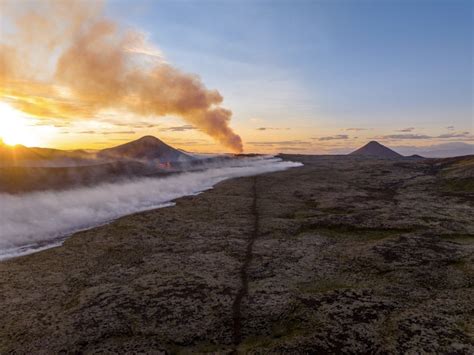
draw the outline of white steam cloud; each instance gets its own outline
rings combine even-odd
[[[60,244],[58,239],[76,231],[96,226],[128,214],[169,205],[171,201],[183,196],[195,194],[210,188],[217,183],[227,179],[278,171],[303,165],[300,163],[290,162],[275,158],[263,157],[232,160],[219,167],[215,167],[202,171],[184,173],[164,178],[143,178],[120,183],[113,183],[62,191],[45,191],[29,193],[21,195],[0,194],[0,260],[40,250]]]

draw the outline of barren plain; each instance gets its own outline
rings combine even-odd
[[[282,158],[302,162],[305,166],[281,172],[227,181],[200,195],[179,199],[176,206],[127,216],[104,226],[72,235],[62,246],[0,263],[0,353],[266,353],[474,353],[474,157],[433,160],[383,160],[346,156],[306,156],[290,155]]]

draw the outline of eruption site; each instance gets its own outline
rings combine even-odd
[[[223,98],[218,91],[207,89],[198,76],[185,73],[165,62],[159,51],[149,44],[142,33],[126,28],[103,15],[103,4],[95,1],[65,1],[53,0],[21,2],[7,0],[0,3],[1,22],[0,26],[0,99],[25,112],[40,118],[87,119],[104,110],[126,111],[139,115],[156,116],[177,115],[234,152],[242,152],[242,139],[228,126],[233,112],[220,106]]]

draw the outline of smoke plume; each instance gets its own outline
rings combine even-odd
[[[0,4],[1,19],[0,24],[0,99],[5,100],[20,110],[39,117],[60,117],[66,119],[90,118],[104,109],[124,110],[141,115],[178,115],[225,146],[237,152],[242,151],[242,140],[229,126],[232,111],[220,107],[223,99],[217,90],[207,90],[198,76],[184,73],[164,61],[160,52],[149,44],[141,33],[123,28],[117,23],[103,16],[103,5],[96,1],[63,1],[57,0],[31,1],[20,1],[2,0]]]
[[[162,206],[177,198],[187,195],[191,195],[210,188],[217,183],[234,177],[247,176],[283,170],[303,165],[299,163],[291,162],[275,158],[258,158],[222,161],[220,166],[215,166],[207,170],[184,173],[165,178],[142,178],[125,182],[103,184],[92,187],[84,187],[70,190],[34,192],[20,195],[0,194],[0,260],[21,254],[29,253],[48,246],[54,246],[57,239],[75,231],[99,225],[124,215]]]

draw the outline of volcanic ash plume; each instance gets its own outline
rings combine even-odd
[[[6,100],[19,109],[39,117],[61,117],[67,119],[89,118],[103,109],[125,110],[141,115],[178,115],[225,146],[237,152],[242,150],[241,138],[228,127],[232,112],[219,106],[223,99],[218,91],[206,89],[198,76],[184,73],[165,62],[159,51],[148,44],[142,34],[124,28],[102,16],[102,7],[93,1],[15,1],[1,0],[0,7],[1,18],[0,27],[0,99]]]

